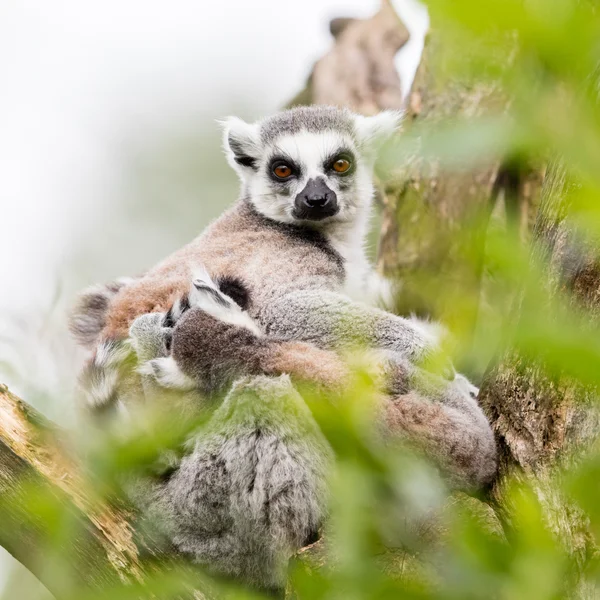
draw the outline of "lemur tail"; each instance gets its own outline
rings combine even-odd
[[[106,324],[106,319],[112,299],[124,288],[135,280],[131,278],[120,278],[107,284],[92,286],[80,293],[70,315],[69,324],[71,332],[78,343],[84,348],[91,349],[99,342],[99,337]]]
[[[130,342],[127,338],[126,340],[105,340],[98,344],[92,356],[86,363],[79,376],[79,388],[89,406],[94,409],[101,409],[116,403],[119,395],[119,387],[124,373],[134,356],[134,352]]]
[[[125,287],[135,280],[130,278],[121,278],[108,284],[93,286],[83,291],[78,297],[69,319],[69,327],[75,339],[83,347],[94,352],[88,360],[79,377],[79,386],[89,405],[97,409],[115,402],[121,370],[131,354],[131,347],[127,340],[101,340],[100,336],[105,324],[112,300]]]

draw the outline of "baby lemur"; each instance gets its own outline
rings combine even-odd
[[[239,201],[192,242],[138,278],[90,290],[82,295],[72,318],[72,328],[79,341],[94,352],[80,378],[89,404],[99,410],[127,402],[131,396],[143,394],[133,380],[148,377],[160,388],[215,395],[229,393],[213,417],[215,425],[198,438],[175,472],[146,494],[147,511],[166,523],[175,547],[215,570],[266,587],[280,587],[284,562],[290,554],[308,540],[325,516],[326,473],[331,457],[324,440],[288,379],[309,381],[338,394],[349,374],[340,352],[358,346],[375,351],[384,372],[384,420],[389,433],[407,436],[437,459],[451,483],[472,489],[488,483],[495,471],[494,437],[463,376],[452,374],[448,380],[425,374],[420,366],[437,345],[435,330],[422,323],[394,315],[372,306],[378,282],[365,256],[364,245],[373,194],[373,166],[380,144],[398,128],[399,115],[389,112],[366,118],[338,108],[317,106],[292,109],[251,124],[232,117],[224,123],[227,158],[242,180]]]

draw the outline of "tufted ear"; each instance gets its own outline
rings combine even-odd
[[[260,141],[258,124],[249,124],[242,120],[236,117],[229,117],[221,122],[224,131],[223,140],[224,148],[229,162],[234,169],[243,177],[250,170],[256,170],[256,165],[260,151]]]
[[[355,122],[356,134],[359,142],[364,148],[376,150],[386,141],[399,129],[404,113],[401,111],[394,111],[388,110],[373,116],[368,117],[360,115],[355,115]]]

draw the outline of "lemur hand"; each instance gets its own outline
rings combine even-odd
[[[170,342],[172,335],[172,327],[165,325],[165,313],[147,313],[137,318],[132,325],[130,329],[130,340],[133,347],[136,352],[140,365],[157,358],[167,356],[169,352]]]

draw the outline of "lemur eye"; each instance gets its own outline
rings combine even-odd
[[[292,168],[288,165],[284,163],[280,163],[273,166],[273,172],[276,177],[280,179],[285,179],[289,178],[292,174]]]
[[[333,169],[338,173],[344,173],[348,171],[350,169],[351,165],[350,161],[344,158],[340,158],[334,162],[333,165]]]

